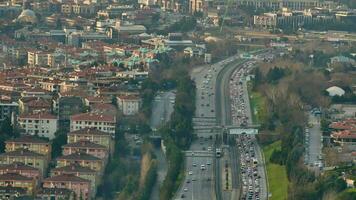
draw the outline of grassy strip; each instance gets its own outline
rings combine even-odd
[[[273,195],[268,199],[273,200],[283,200],[287,199],[288,193],[288,186],[289,182],[288,180],[285,166],[280,165],[276,164],[270,162],[270,158],[272,154],[275,149],[277,150],[281,148],[281,143],[282,142],[278,141],[264,147],[263,150],[264,155],[266,160],[266,166],[269,185],[269,192]]]
[[[252,91],[252,86],[251,82],[248,82],[248,91],[250,102],[251,112],[252,116],[252,120],[254,124],[259,124],[263,123],[266,118],[266,114],[267,114],[265,99],[264,98],[260,93]]]

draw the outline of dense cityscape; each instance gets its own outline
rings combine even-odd
[[[356,0],[137,0],[0,0],[0,200],[208,200],[356,200]]]

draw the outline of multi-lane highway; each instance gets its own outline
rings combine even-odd
[[[212,65],[208,65],[195,69],[191,72],[191,76],[196,84],[196,112],[193,120],[195,133],[200,140],[194,142],[190,149],[186,154],[186,176],[184,182],[176,194],[175,199],[198,199],[236,200],[242,198],[242,180],[241,161],[247,162],[247,157],[241,155],[241,148],[238,148],[238,142],[239,138],[235,136],[229,136],[227,140],[223,143],[222,137],[225,127],[233,125],[237,127],[252,125],[251,114],[246,82],[246,76],[251,68],[253,67],[254,61],[233,56]],[[264,167],[258,146],[253,136],[249,140],[254,156],[250,155],[251,159],[256,159],[258,164],[247,170],[253,173],[256,168],[258,180],[254,179],[252,199],[266,199],[266,195],[261,193],[266,193],[265,180]],[[216,158],[214,152],[217,148],[221,148],[226,152],[221,159]],[[266,53],[257,54],[255,58],[265,59]],[[211,142],[207,147],[206,140]],[[211,167],[205,163],[210,162]],[[207,151],[209,154],[211,156],[206,156]],[[228,144],[227,141],[234,141]],[[250,199],[248,195],[246,199]]]

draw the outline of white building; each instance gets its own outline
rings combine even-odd
[[[265,13],[262,15],[254,15],[254,24],[255,26],[266,27],[275,27],[277,24],[277,14],[273,13]]]
[[[141,106],[141,98],[137,95],[122,95],[117,97],[117,104],[120,111],[125,115],[133,115],[138,113]]]
[[[26,134],[35,135],[48,138],[50,139],[54,139],[55,137],[55,132],[57,131],[58,127],[58,117],[50,114],[44,113],[40,113],[36,114],[29,114],[21,115],[18,117],[18,121],[20,128],[24,129],[26,133]]]
[[[106,132],[111,134],[115,134],[116,121],[116,117],[115,116],[99,113],[83,113],[79,114],[73,115],[70,118],[70,132],[74,131],[79,130],[86,128],[95,128],[101,131]]]

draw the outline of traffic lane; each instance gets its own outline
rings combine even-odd
[[[321,154],[321,150],[322,140],[321,142],[322,134],[320,128],[320,120],[312,114],[309,114],[310,121],[312,125],[313,126],[309,128],[309,161],[310,165],[314,165],[315,167],[315,163],[319,161],[319,157]]]
[[[211,189],[212,187],[212,169],[211,165],[207,165],[207,162],[211,163],[212,161],[212,157],[193,157],[189,156],[188,158],[187,156],[187,163],[186,167],[187,173],[184,185],[181,190],[180,194],[184,194],[184,199],[191,199],[200,200],[211,199],[213,194]],[[205,170],[201,170],[201,165],[205,165],[206,169]],[[192,172],[192,174],[189,173]],[[182,195],[179,196],[182,197]]]

